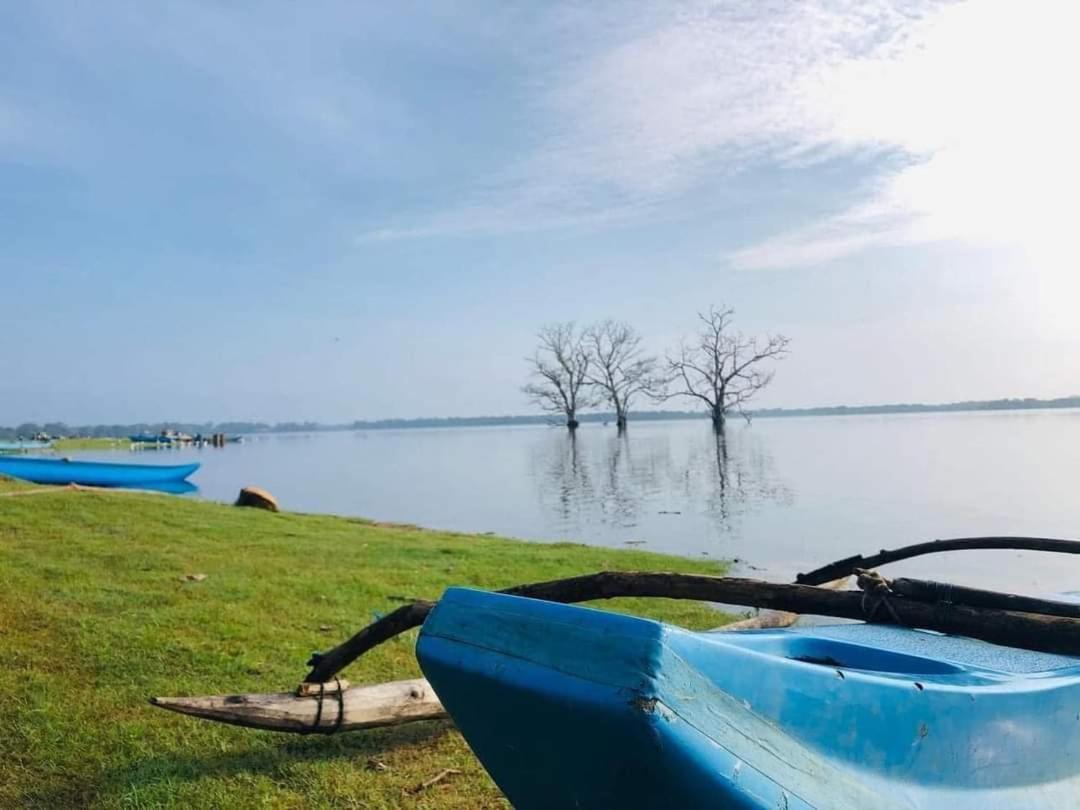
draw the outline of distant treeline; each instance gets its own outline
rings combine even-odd
[[[832,416],[948,412],[1017,410],[1068,408],[1080,407],[1080,396],[1071,396],[1051,399],[1020,398],[974,401],[967,401],[939,404],[892,404],[861,406],[835,406],[786,409],[782,408],[757,410],[752,413],[754,417]]]
[[[842,416],[966,411],[982,411],[1067,408],[1080,407],[1080,395],[1053,399],[1020,398],[935,404],[892,404],[861,406],[848,406],[844,405],[803,408],[780,408],[752,410],[748,412],[752,418],[770,418],[816,416]],[[496,416],[396,419],[357,421],[348,426],[353,429],[388,429],[547,424],[561,424],[559,419],[551,416],[529,415],[525,416]],[[709,418],[708,414],[701,411],[669,410],[635,411],[632,418],[634,422]],[[596,412],[578,415],[581,423],[609,423],[615,420],[614,412]]]
[[[52,436],[119,437],[143,433],[157,433],[167,429],[193,434],[210,435],[214,433],[236,434],[425,428],[544,424],[558,423],[549,416],[527,415],[364,420],[338,424],[323,424],[312,422],[220,422],[192,423],[178,422],[69,426],[62,422],[26,423],[13,427],[0,427],[0,440],[11,440],[18,437],[27,438],[41,432]],[[760,409],[752,412],[752,418],[769,418],[815,416],[848,416],[917,413],[1046,409],[1080,407],[1080,395],[1051,399],[1023,398],[957,402],[940,404],[899,404]],[[643,411],[634,413],[634,421],[650,421],[709,418],[707,414],[697,411]],[[582,423],[613,422],[614,413],[598,412],[578,416]]]

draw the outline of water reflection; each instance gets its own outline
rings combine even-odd
[[[765,503],[783,506],[793,504],[794,496],[792,490],[777,474],[774,461],[760,437],[746,429],[739,431],[729,430],[721,435],[711,431],[707,442],[691,446],[691,459],[684,477],[687,498],[691,501],[701,500],[706,504],[708,513],[720,530],[727,532],[734,531],[737,520],[747,512]]]
[[[533,458],[533,473],[540,481],[540,499],[564,524],[572,521],[582,508],[592,500],[592,484],[587,464],[576,433],[567,431],[561,435],[561,440],[546,446],[545,458]]]
[[[649,468],[635,468],[633,449],[626,429],[615,433],[607,439],[605,451],[606,467],[602,486],[598,492],[600,512],[607,517],[610,524],[619,528],[630,529],[636,527],[641,503],[637,490],[650,484]]]
[[[184,480],[182,481],[168,481],[133,484],[132,488],[171,494],[194,494],[199,491],[197,486],[189,481]]]
[[[531,465],[539,503],[557,522],[564,536],[588,538],[616,536],[623,542],[641,540],[661,543],[667,533],[693,531],[692,523],[704,520],[712,525],[708,537],[733,533],[741,517],[763,505],[782,506],[793,503],[794,495],[789,485],[779,476],[767,447],[750,429],[734,429],[721,436],[704,427],[689,442],[667,431],[593,433],[552,431],[545,441],[534,444]]]

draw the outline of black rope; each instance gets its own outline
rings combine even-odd
[[[318,732],[320,727],[323,708],[323,703],[325,688],[325,684],[320,681],[319,688],[319,693],[317,699],[317,709],[314,721],[312,727],[305,733]]]
[[[301,731],[304,735],[314,733],[334,734],[340,731],[344,718],[344,695],[339,677],[334,677],[337,693],[338,712],[332,728],[326,731],[321,730],[321,725],[325,695],[325,682],[319,682],[319,692],[316,697],[317,705],[315,717],[311,726]]]
[[[335,676],[335,682],[337,687],[338,701],[338,714],[333,729],[328,733],[332,734],[337,733],[340,729],[343,721],[344,709],[344,701],[343,692],[339,678]]]
[[[863,595],[861,605],[867,621],[872,622],[879,608],[884,605],[895,624],[904,625],[889,598],[892,593],[887,579],[875,571],[856,569],[858,586],[863,590]],[[872,604],[867,603],[872,600]]]

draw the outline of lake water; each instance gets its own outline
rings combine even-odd
[[[467,532],[488,532],[540,541],[565,539],[612,547],[635,547],[686,555],[739,560],[736,572],[783,580],[836,558],[941,537],[1015,534],[1080,538],[1080,410],[762,419],[749,426],[733,422],[723,442],[716,439],[706,421],[634,422],[625,436],[598,424],[585,424],[573,438],[563,429],[539,426],[393,430],[256,436],[227,448],[139,452],[140,461],[163,463],[197,458],[204,466],[193,478],[201,497],[231,502],[243,485],[259,485],[274,493],[286,510],[345,514]],[[888,571],[1028,592],[1080,589],[1080,557],[1014,552],[961,552],[890,567]],[[117,453],[89,453],[80,456],[117,460]]]

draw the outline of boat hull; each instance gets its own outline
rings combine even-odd
[[[21,458],[0,458],[0,474],[35,483],[60,485],[73,484],[103,487],[136,487],[149,484],[161,485],[182,482],[199,469],[200,463],[177,465],[158,465],[124,464],[56,459],[19,457]]]
[[[171,444],[175,439],[170,436],[164,436],[157,434],[135,434],[128,437],[131,442],[137,444]]]
[[[421,667],[468,742],[516,808],[799,808],[1072,807],[1080,793],[1080,660],[1012,650],[918,631],[862,625],[794,631],[775,630],[728,634],[692,633],[641,619],[510,596],[451,589],[425,623],[417,648]]]

